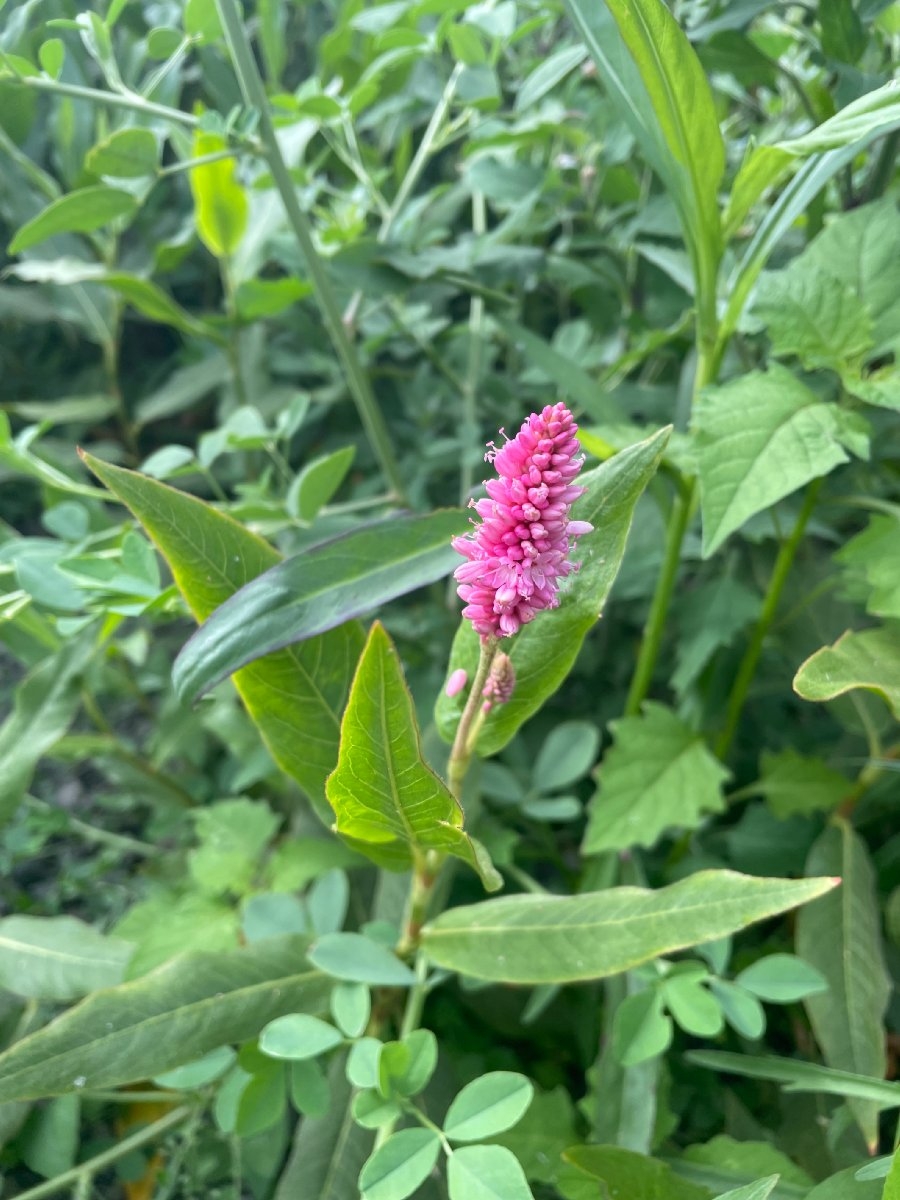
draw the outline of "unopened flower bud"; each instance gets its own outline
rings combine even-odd
[[[507,654],[500,652],[496,656],[492,665],[488,680],[481,694],[486,698],[482,709],[487,713],[494,706],[508,702],[512,695],[516,680],[514,665]]]
[[[445,694],[451,698],[459,694],[466,686],[468,679],[468,673],[462,668],[458,668],[450,675],[445,688]]]

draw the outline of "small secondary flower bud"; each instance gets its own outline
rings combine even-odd
[[[467,683],[468,679],[468,675],[464,668],[458,668],[450,675],[445,688],[445,694],[451,698],[457,695],[463,690]]]

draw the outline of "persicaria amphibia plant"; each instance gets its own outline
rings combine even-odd
[[[483,639],[512,636],[541,610],[558,606],[559,581],[577,568],[569,557],[577,537],[592,530],[589,522],[569,520],[571,505],[586,490],[573,483],[583,463],[576,436],[577,426],[569,409],[561,402],[530,415],[515,437],[498,449],[491,443],[485,459],[495,465],[499,478],[486,481],[487,497],[471,504],[482,519],[472,533],[453,539],[453,547],[468,560],[455,571],[459,595],[466,603],[463,613]]]

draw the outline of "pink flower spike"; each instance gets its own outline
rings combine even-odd
[[[573,484],[583,462],[576,436],[577,427],[570,412],[562,402],[532,414],[523,424],[518,434],[498,449],[490,443],[486,459],[492,462],[500,478],[486,482],[487,497],[472,504],[482,521],[473,523],[474,532],[453,539],[453,547],[467,560],[455,571],[459,595],[466,603],[463,613],[483,639],[511,636],[543,610],[558,606],[559,581],[578,567],[568,558],[577,538],[593,530],[589,522],[569,520],[570,506],[586,490]]]
[[[459,694],[465,686],[468,680],[468,675],[465,669],[459,667],[450,675],[445,688],[445,694],[451,698]]]

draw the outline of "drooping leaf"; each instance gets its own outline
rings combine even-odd
[[[884,698],[896,718],[900,721],[900,625],[888,624],[860,632],[847,631],[832,645],[821,648],[802,664],[793,681],[794,690],[806,700],[824,702],[858,688],[876,692]]]
[[[522,82],[517,93],[514,107],[516,111],[522,112],[538,102],[571,72],[582,63],[587,53],[586,48],[579,46],[568,46],[555,51],[537,65]]]
[[[0,727],[0,825],[9,819],[28,787],[38,761],[66,732],[80,707],[80,679],[95,649],[93,633],[86,631],[35,667],[19,685],[16,691],[13,710]]]
[[[621,564],[635,506],[657,468],[671,431],[667,428],[620,453],[578,479],[588,492],[573,507],[573,517],[593,523],[594,531],[578,540],[578,556],[582,566],[563,591],[558,609],[540,614],[511,640],[509,651],[516,674],[516,685],[509,703],[494,708],[486,721],[476,747],[481,755],[491,755],[507,744],[521,726],[562,683],[574,663],[583,640],[600,615]],[[473,679],[479,655],[479,639],[467,621],[462,622],[454,640],[448,671],[463,668]],[[435,709],[435,720],[441,736],[450,743],[453,739],[465,699],[462,695],[450,699],[442,691]]]
[[[103,185],[94,185],[71,192],[50,203],[43,211],[20,227],[9,245],[9,254],[18,254],[58,234],[77,232],[92,232],[119,218],[133,216],[138,206],[136,198],[129,192]]]
[[[696,828],[704,814],[723,810],[722,785],[730,774],[708,750],[702,737],[694,732],[663,705],[647,701],[642,714],[609,723],[616,742],[605,754],[597,773],[599,789],[591,803],[589,822],[582,849],[587,854],[636,846],[652,846],[668,828]]]
[[[104,936],[90,926],[72,917],[43,918],[17,914],[0,920],[0,986],[16,995],[34,999],[64,1001],[80,998],[90,992],[121,983],[134,947],[126,941]]]
[[[210,252],[218,257],[228,257],[237,249],[243,238],[247,226],[249,205],[246,193],[237,178],[235,158],[224,157],[214,161],[209,161],[193,166],[189,173],[195,208],[195,220],[199,237]],[[193,158],[198,159],[217,154],[227,154],[228,147],[224,138],[217,134],[198,131],[194,137]]]
[[[138,980],[95,993],[34,1034],[17,1043],[0,1056],[0,1101],[62,1094],[86,1087],[105,1088],[150,1077],[195,1059],[223,1044],[248,1040],[279,1014],[325,1008],[331,982],[305,964],[303,938],[268,939],[249,948],[226,953],[186,955]]]
[[[724,936],[757,921],[803,904],[832,889],[837,881],[831,878],[795,880],[764,879],[725,871],[701,871],[675,884],[653,891],[628,886],[574,896],[518,895],[451,909],[423,927],[422,946],[433,963],[477,978],[519,984],[570,982],[614,975],[656,957]]]
[[[851,415],[833,404],[826,404],[787,369],[774,363],[767,372],[752,372],[729,383],[702,393],[695,408],[694,424],[701,493],[704,556],[708,557],[750,517],[769,507],[798,488],[849,460],[845,445],[855,447],[857,430]]]
[[[380,623],[374,623],[354,679],[342,724],[338,765],[327,781],[327,795],[336,815],[335,829],[358,849],[394,869],[405,869],[426,850],[436,850],[462,859],[480,874],[485,885],[492,891],[502,883],[483,850],[463,831],[463,812],[456,799],[423,759],[413,703],[405,682],[397,653]]]
[[[329,631],[382,604],[439,580],[451,570],[456,558],[449,539],[465,529],[465,519],[458,510],[440,510],[423,517],[394,517],[320,544],[282,562],[242,588],[204,623],[180,652],[173,671],[174,686],[184,700],[193,700],[226,676],[262,656]]]
[[[278,652],[239,671],[233,681],[277,764],[299,783],[329,821],[324,799],[324,781],[337,760],[340,717],[363,640],[362,629],[352,621],[316,638]],[[157,481],[84,455],[85,462],[140,522],[167,561],[177,585],[196,619],[202,621],[251,579],[279,562],[278,551],[228,516],[197,499]]]
[[[815,1035],[828,1066],[862,1075],[882,1077],[886,1069],[884,1016],[891,990],[882,950],[879,908],[875,891],[874,874],[865,845],[846,820],[840,820],[822,834],[812,848],[806,865],[807,873],[822,871],[842,876],[842,888],[798,914],[796,940],[798,954],[824,977],[828,986],[826,991],[805,997],[805,1003]],[[850,1099],[849,1104],[870,1148],[876,1145],[878,1136],[878,1109],[869,1102]]]

